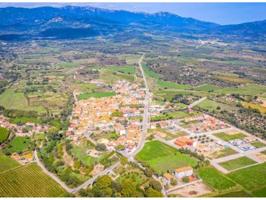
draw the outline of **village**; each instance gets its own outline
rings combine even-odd
[[[76,102],[74,106],[72,117],[69,128],[66,134],[74,143],[79,143],[80,139],[84,137],[96,144],[96,143],[105,144],[108,151],[119,149],[126,153],[134,151],[140,139],[141,118],[143,111],[144,91],[136,84],[132,84],[123,80],[119,80],[112,88],[116,94],[115,96],[98,98],[91,98],[87,100],[81,100]]]

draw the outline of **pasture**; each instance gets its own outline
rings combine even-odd
[[[3,197],[53,197],[66,196],[67,194],[57,183],[48,176],[35,164],[31,164],[23,166],[18,168],[12,169],[1,174],[0,179],[0,196]]]

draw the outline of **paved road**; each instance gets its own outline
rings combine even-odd
[[[149,128],[149,107],[151,95],[149,91],[149,89],[145,74],[143,69],[142,64],[141,64],[144,57],[144,55],[143,54],[138,63],[138,64],[143,78],[145,87],[145,92],[144,109],[142,124],[141,137],[141,138],[139,143],[135,150],[130,154],[127,157],[130,159],[136,155],[143,147],[145,143],[145,140],[148,128]]]

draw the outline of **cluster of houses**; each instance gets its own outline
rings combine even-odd
[[[202,133],[210,131],[222,129],[230,127],[229,126],[229,125],[211,116],[206,114],[204,114],[200,115],[186,118],[184,120],[184,124],[187,129],[195,133]]]
[[[22,125],[18,125],[16,124],[10,123],[8,118],[7,118],[2,115],[0,115],[0,122],[1,126],[8,129],[12,131],[17,135],[15,136],[30,136],[34,134],[32,133],[37,133],[44,132],[48,131],[49,127],[50,126],[45,125],[41,125],[28,122]]]
[[[69,127],[66,134],[72,141],[77,143],[81,137],[85,137],[89,138],[92,133],[104,134],[110,132],[115,132],[119,134],[118,138],[114,140],[109,140],[107,139],[99,141],[105,144],[108,150],[114,150],[119,145],[125,146],[125,151],[130,152],[136,147],[140,139],[141,122],[140,121],[143,111],[143,106],[145,91],[136,84],[132,84],[123,80],[118,80],[112,87],[113,91],[117,94],[114,96],[98,98],[91,98],[84,100],[76,101],[74,107]]]

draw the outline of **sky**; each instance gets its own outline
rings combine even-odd
[[[125,10],[137,12],[145,12],[152,13],[164,11],[173,13],[179,15],[183,17],[190,17],[195,18],[200,20],[212,22],[220,24],[235,24],[254,21],[262,20],[266,20],[266,3],[86,3],[85,5],[109,9],[121,10]],[[14,3],[10,4],[4,3],[0,3],[0,7],[10,6],[36,7],[44,4],[25,4]],[[48,3],[44,5],[62,6],[62,4],[56,4]],[[81,5],[79,4],[73,4],[76,5]]]

